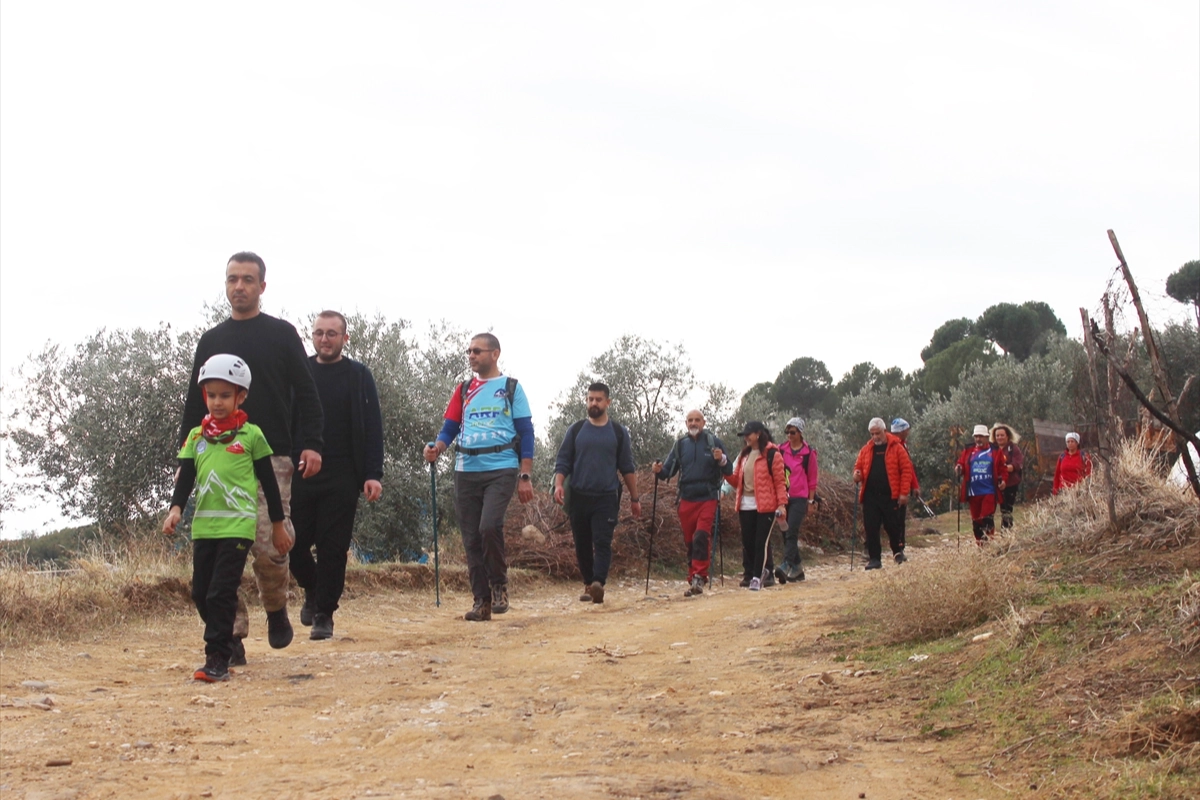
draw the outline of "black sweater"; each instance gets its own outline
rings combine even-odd
[[[292,450],[293,401],[300,420],[297,437],[301,449],[310,449],[320,452],[322,448],[323,416],[319,396],[308,365],[304,346],[295,328],[290,323],[260,312],[248,320],[228,319],[204,333],[198,343],[179,435],[180,442],[200,423],[207,411],[202,392],[196,381],[200,368],[210,356],[222,353],[235,355],[245,360],[251,371],[251,386],[243,407],[250,421],[260,428],[276,456],[288,456]]]

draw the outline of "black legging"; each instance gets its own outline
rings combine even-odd
[[[774,513],[762,513],[752,510],[740,510],[739,515],[742,535],[743,557],[743,578],[750,579],[763,576],[764,568],[764,549],[775,517]],[[767,561],[768,569],[772,566],[768,553]]]

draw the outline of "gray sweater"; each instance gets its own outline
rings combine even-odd
[[[577,423],[568,430],[558,451],[554,472],[569,477],[572,492],[590,495],[600,495],[617,492],[619,487],[618,473],[626,475],[636,471],[628,430],[610,420],[604,425],[598,426],[585,419],[581,425]],[[618,452],[618,438],[615,427],[621,427],[622,432],[620,452]]]

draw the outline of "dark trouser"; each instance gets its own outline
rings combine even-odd
[[[696,574],[704,579],[708,578],[710,562],[710,534],[714,525],[718,501],[714,499],[696,501],[680,500],[678,513],[685,544],[688,554],[688,577],[689,583]]]
[[[204,638],[206,655],[219,656],[228,661],[232,655],[234,622],[238,604],[238,592],[247,557],[254,543],[252,539],[240,538],[194,539],[192,590],[192,599],[205,626]]]
[[[612,558],[612,543],[618,516],[619,505],[618,494],[614,492],[602,495],[587,495],[572,491],[569,517],[574,540],[577,562],[584,584],[590,584],[595,581],[605,585]]]
[[[787,511],[788,527],[784,535],[785,544],[784,559],[784,569],[788,566],[799,568],[801,564],[801,558],[799,550],[799,536],[802,524],[806,516],[809,502],[807,498],[789,498]]]
[[[359,485],[351,462],[339,460],[325,462],[320,473],[306,480],[297,474],[293,477],[291,509],[296,540],[290,555],[290,571],[305,592],[315,611],[332,615],[337,609],[344,589],[347,555],[351,540],[359,495]],[[316,561],[312,552],[315,545]]]
[[[1003,491],[1001,503],[1002,528],[1010,528],[1013,526],[1013,509],[1017,493],[1019,489],[1019,484],[1006,487]]]
[[[516,468],[505,469],[477,472],[455,471],[456,512],[466,555],[473,597],[478,602],[491,602],[491,586],[507,585],[507,568],[503,526],[506,511],[515,490],[518,472]]]
[[[741,525],[743,556],[743,577],[749,579],[762,576],[764,571],[764,552],[775,517],[774,513],[762,513],[752,510],[739,510],[739,520]],[[769,554],[767,568],[771,568]]]
[[[862,508],[867,551],[869,560],[877,561],[881,559],[881,549],[880,530],[881,526],[886,530],[893,555],[902,552],[904,547],[903,532],[900,526],[899,518],[903,511],[897,502],[890,497],[873,497],[869,494],[863,498]]]

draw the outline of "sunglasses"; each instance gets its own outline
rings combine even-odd
[[[477,356],[483,353],[492,351],[492,348],[480,348],[477,347],[473,348],[469,348],[464,352],[468,355],[473,355]]]

